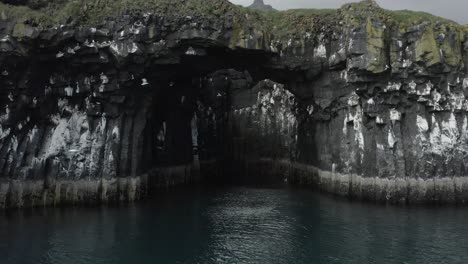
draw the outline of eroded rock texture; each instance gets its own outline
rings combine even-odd
[[[346,196],[395,203],[450,202],[466,203],[468,196],[468,115],[468,78],[465,66],[468,57],[465,28],[449,21],[419,14],[400,14],[382,10],[372,1],[346,5],[336,11],[297,13],[293,11],[260,13],[239,8],[221,0],[205,1],[189,0],[170,3],[165,0],[152,0],[141,6],[132,2],[120,7],[120,1],[56,2],[25,6],[0,5],[0,208],[135,200],[157,188],[201,180],[237,182],[275,180],[318,186],[322,190]],[[47,16],[62,18],[56,21],[48,21]],[[108,14],[97,19],[95,14]]]

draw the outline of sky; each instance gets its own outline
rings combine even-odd
[[[462,24],[468,24],[468,0],[376,0],[380,6],[386,9],[397,10],[407,9],[412,10],[423,11],[454,20]],[[271,4],[274,8],[282,10],[296,8],[337,8],[346,3],[352,2],[356,2],[356,0],[264,0],[265,4]],[[229,0],[236,4],[240,4],[246,6],[251,4],[254,0]]]

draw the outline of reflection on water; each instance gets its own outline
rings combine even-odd
[[[91,263],[95,264],[104,263],[468,263],[468,208],[404,208],[355,203],[323,196],[304,190],[276,189],[233,188],[214,190],[184,190],[160,195],[152,201],[116,208],[82,208],[27,210],[0,215],[0,263]]]

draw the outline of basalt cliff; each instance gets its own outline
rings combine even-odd
[[[466,203],[468,199],[468,93],[468,36],[466,28],[451,21],[424,13],[383,10],[371,0],[346,5],[336,10],[298,10],[262,12],[236,6],[224,0],[86,0],[66,1],[26,0],[22,1],[2,0],[0,4],[0,208],[139,200],[159,188],[200,181],[227,182],[278,180],[293,184],[310,185],[324,191],[357,199],[399,204],[418,203]]]

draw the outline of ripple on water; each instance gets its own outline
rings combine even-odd
[[[465,208],[411,208],[387,207],[337,200],[307,191],[287,189],[267,189],[233,188],[218,190],[185,191],[163,194],[150,202],[117,208],[45,209],[27,213],[16,212],[3,216],[0,222],[0,255],[2,264],[30,263],[59,264],[65,263],[92,264],[148,263],[294,263],[468,263],[468,227],[466,223],[468,212]]]

